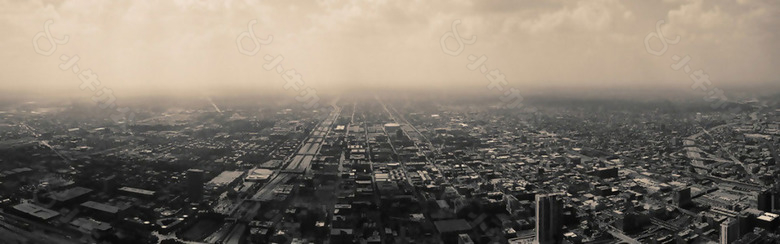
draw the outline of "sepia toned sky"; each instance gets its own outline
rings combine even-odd
[[[518,0],[313,0],[245,1],[151,0],[115,1],[89,0],[79,1],[0,0],[0,93],[83,94],[77,74],[58,69],[61,55],[79,55],[78,66],[97,73],[103,86],[111,88],[117,96],[147,94],[204,94],[240,92],[283,92],[284,81],[278,73],[263,69],[265,55],[282,55],[284,69],[295,68],[307,85],[324,93],[348,89],[485,89],[487,81],[481,72],[467,69],[468,55],[487,56],[486,67],[500,70],[512,86],[527,90],[547,88],[564,89],[669,89],[690,90],[691,80],[684,71],[671,69],[673,55],[690,56],[690,71],[701,69],[709,75],[713,85],[721,87],[772,86],[779,84],[780,0],[670,0],[658,1],[564,0],[542,1]],[[273,41],[253,56],[241,55],[235,42],[252,19],[258,20],[253,29],[257,37],[273,36]],[[477,40],[456,57],[442,52],[440,40],[451,28],[454,20],[462,20],[457,30],[465,38],[476,36]],[[35,53],[32,40],[50,18],[54,22],[48,27],[54,38],[70,37],[51,56]],[[678,44],[670,44],[662,56],[647,53],[644,41],[647,34],[655,33],[658,20],[664,20],[663,32],[667,39],[681,38]],[[45,37],[37,43],[42,49],[51,48]],[[657,38],[649,42],[656,51],[662,46]],[[458,46],[453,38],[445,42],[452,50]],[[251,47],[249,39],[244,39],[243,45]]]

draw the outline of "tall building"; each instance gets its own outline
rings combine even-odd
[[[747,212],[746,211],[742,211],[737,214],[736,219],[736,225],[738,225],[738,236],[735,238],[739,239],[743,236],[749,233],[753,232],[754,227],[755,224],[753,220],[754,220],[756,216],[754,216]]]
[[[778,183],[770,190],[772,194],[772,199],[773,205],[772,203],[773,212],[776,211],[780,211],[780,183]],[[776,160],[778,161],[778,166],[780,166],[780,160]]]
[[[203,195],[204,183],[204,171],[199,169],[189,169],[187,172],[187,179],[188,197],[190,200],[190,202],[197,202],[201,200]]]
[[[780,211],[780,191],[775,191],[775,192],[773,195],[773,211]]]
[[[562,217],[563,205],[561,197],[561,194],[537,194],[535,198],[536,200],[536,239],[535,243],[543,244],[554,243],[561,243],[563,238],[562,227]]]
[[[676,189],[673,193],[673,203],[678,207],[683,208],[688,206],[692,204],[691,195],[691,191],[690,187],[684,187]]]
[[[720,244],[729,244],[739,239],[740,233],[739,226],[736,220],[730,218],[720,223],[721,228],[720,229]]]
[[[769,190],[764,190],[759,193],[757,197],[757,209],[763,211],[767,212],[771,212],[773,207],[773,195],[771,191]]]

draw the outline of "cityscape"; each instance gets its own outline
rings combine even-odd
[[[487,104],[377,96],[336,97],[331,106],[313,110],[297,108],[295,100],[286,105],[241,105],[213,107],[203,101],[200,106],[142,110],[130,126],[88,116],[73,118],[76,108],[42,104],[11,105],[2,111],[2,236],[12,243],[296,243],[770,243],[780,241],[780,200],[777,152],[780,129],[778,98],[734,103],[743,110],[739,114],[652,102],[587,102],[575,108],[555,102],[543,102],[533,108],[509,109]]]
[[[674,0],[652,1],[586,0],[138,0],[126,1],[42,0],[0,0],[0,161],[0,244],[642,244],[780,244],[780,19],[780,0]]]

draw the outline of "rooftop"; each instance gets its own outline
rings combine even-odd
[[[91,219],[83,218],[78,218],[78,219],[72,221],[70,224],[82,230],[87,231],[97,230],[104,231],[111,229],[111,225],[110,224],[95,220]]]
[[[92,192],[92,190],[87,188],[81,187],[76,187],[57,192],[54,192],[49,195],[49,198],[61,202],[68,201],[75,198],[82,196],[91,192]]]
[[[434,224],[439,232],[440,233],[458,232],[471,230],[472,227],[466,220],[462,219],[452,219],[450,220],[445,220],[435,221]]]
[[[117,213],[120,209],[117,207],[105,204],[92,201],[88,201],[83,203],[82,202],[81,206],[101,211],[109,213]]]
[[[59,215],[59,213],[55,211],[45,208],[29,203],[22,203],[12,207],[19,211],[30,215],[34,217],[39,218],[43,220],[47,220]]]
[[[121,191],[123,191],[131,193],[146,195],[148,195],[150,196],[155,194],[155,191],[148,190],[136,188],[128,187],[123,187],[118,189]]]
[[[241,176],[245,172],[241,171],[224,171],[210,181],[207,184],[214,187],[218,187],[227,185],[233,182]]]

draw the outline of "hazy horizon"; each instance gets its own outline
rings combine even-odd
[[[207,243],[382,243],[508,243],[780,243],[780,9],[780,0],[398,0],[0,0],[0,174],[0,243],[129,243],[160,244]]]
[[[291,1],[269,2],[241,1],[142,1],[120,2],[44,1],[0,1],[1,52],[5,58],[0,66],[3,83],[0,94],[64,97],[90,97],[80,87],[81,81],[76,73],[59,69],[61,55],[79,55],[78,65],[97,74],[103,86],[112,89],[117,97],[161,96],[219,96],[237,93],[256,94],[296,94],[283,88],[285,81],[279,73],[263,68],[265,55],[282,56],[285,69],[296,69],[307,85],[322,94],[337,94],[344,90],[357,91],[397,90],[489,92],[484,72],[468,69],[469,55],[486,56],[487,70],[497,69],[506,76],[507,86],[518,88],[522,94],[581,91],[607,94],[616,89],[664,93],[671,90],[692,94],[690,74],[699,69],[709,76],[713,86],[730,93],[752,91],[771,94],[780,91],[777,70],[779,34],[773,31],[780,23],[780,4],[776,1],[690,1],[632,2],[610,1],[463,1]],[[253,55],[242,55],[236,41],[253,20],[253,35],[260,39],[273,35],[273,40]],[[457,19],[458,34],[465,40],[476,35],[474,44],[464,44],[464,50],[456,56],[446,55],[440,43]],[[67,35],[68,40],[47,56],[36,53],[32,39],[43,30],[48,19],[51,38],[60,39]],[[652,55],[645,45],[645,38],[655,32],[658,20],[664,20],[660,30],[668,41],[680,36],[677,44],[667,43],[668,49],[661,55]],[[671,68],[674,55],[690,57],[690,73]],[[455,38],[446,38],[446,49],[455,50],[458,46]],[[662,45],[657,37],[649,40],[650,49],[660,50]],[[37,41],[41,49],[50,49],[47,37]],[[254,47],[249,38],[242,38],[241,46]]]

